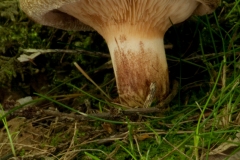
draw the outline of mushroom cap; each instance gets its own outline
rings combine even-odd
[[[21,8],[30,18],[38,23],[48,26],[50,26],[61,29],[68,30],[90,31],[91,31],[95,30],[93,28],[85,24],[78,19],[70,15],[59,10],[62,6],[72,3],[83,1],[87,1],[85,0],[20,0],[20,6]],[[200,15],[208,14],[214,11],[214,10],[218,5],[220,1],[221,0],[193,0],[191,1],[199,2],[199,4],[193,14]],[[127,3],[128,0],[123,0]],[[88,0],[89,2],[87,3],[91,4],[90,1]],[[103,0],[97,0],[100,1],[105,1]],[[173,0],[176,1],[180,1],[178,0]],[[153,0],[151,1],[155,1],[157,0]],[[173,4],[176,2],[172,2]],[[110,6],[108,7],[112,7],[114,6]]]
[[[220,2],[220,0],[196,0],[201,3],[197,8],[195,11],[196,16],[197,15],[201,15],[199,16],[212,13],[218,6]]]

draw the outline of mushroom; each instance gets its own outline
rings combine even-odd
[[[155,82],[156,86],[155,100],[160,101],[165,99],[169,93],[169,84],[168,69],[163,40],[165,32],[174,24],[182,22],[188,18],[193,14],[202,15],[211,13],[219,5],[219,0],[20,0],[20,7],[29,17],[38,23],[45,25],[67,30],[95,30],[104,37],[109,49],[113,65],[120,102],[123,104],[131,107],[142,106],[148,94],[150,84]]]

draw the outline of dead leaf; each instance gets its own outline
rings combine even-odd
[[[107,123],[103,123],[105,124],[102,124],[103,129],[109,133],[110,134],[114,133],[113,132],[113,130],[111,124]]]
[[[150,134],[145,133],[147,134],[140,134],[136,135],[137,139],[140,141],[142,141],[146,139],[150,138],[152,137],[148,135]]]
[[[232,140],[233,139],[229,138],[228,141],[223,143],[219,146],[210,152],[209,155],[213,155],[217,154],[222,153],[227,150],[233,147],[238,147],[237,143],[238,145],[240,142],[240,133],[237,133],[236,136],[237,137]]]
[[[39,52],[35,52],[37,53],[34,53],[30,55],[23,54],[19,56],[21,57],[16,58],[18,59],[18,61],[22,62],[26,62],[30,61],[34,59],[42,53]]]

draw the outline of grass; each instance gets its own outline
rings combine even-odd
[[[230,0],[223,3],[221,7],[213,14],[201,17],[194,17],[182,24],[174,26],[166,33],[165,42],[173,44],[173,49],[166,50],[169,65],[170,75],[180,83],[178,94],[166,108],[163,113],[149,114],[142,114],[130,117],[126,115],[116,116],[120,111],[122,107],[112,103],[117,96],[115,86],[113,73],[111,69],[99,70],[109,59],[99,56],[91,57],[84,55],[69,54],[65,56],[61,53],[41,55],[31,63],[19,64],[12,59],[11,67],[2,66],[7,63],[1,63],[1,68],[16,68],[20,65],[25,69],[14,71],[14,77],[10,77],[8,69],[5,74],[0,71],[0,79],[1,89],[6,92],[0,94],[0,101],[3,110],[8,111],[5,115],[1,115],[0,145],[0,159],[10,153],[15,156],[22,157],[65,159],[111,159],[122,160],[126,159],[143,160],[158,160],[162,159],[173,160],[178,159],[182,160],[189,159],[213,159],[221,155],[216,153],[226,154],[227,156],[236,155],[239,151],[239,134],[240,114],[239,110],[240,94],[239,81],[240,77],[239,50],[239,20],[240,11],[239,4],[240,0]],[[78,47],[90,51],[107,52],[106,45],[103,40],[99,40],[100,36],[95,33],[74,33],[50,29],[45,27],[37,26],[31,22],[30,23],[22,13],[15,17],[13,30],[17,33],[23,28],[22,32],[29,33],[28,40],[20,36],[16,39],[3,38],[1,49],[8,53],[7,59],[19,56],[20,48],[43,48],[47,47],[52,48],[76,49]],[[29,94],[37,99],[19,106],[16,100]],[[110,113],[111,118],[96,117],[94,113]],[[76,63],[81,64],[80,74],[75,67]],[[77,120],[79,115],[89,119],[81,121]],[[0,62],[5,60],[5,54],[1,52]],[[19,132],[15,139],[11,138],[14,132]],[[9,98],[10,94],[6,93],[13,93],[19,96]],[[4,27],[8,27],[5,22],[0,22]],[[37,29],[37,36],[31,28]],[[17,117],[27,117],[20,121]],[[4,137],[8,137],[8,141],[2,141]],[[11,24],[6,16],[4,20]],[[27,28],[26,23],[31,27]],[[14,26],[18,24],[19,28]]]
[[[11,133],[8,126],[7,119],[6,118],[1,118],[2,122],[7,133],[7,134],[9,141],[9,145],[10,145],[13,156],[16,156],[16,153],[14,145],[12,135],[14,134],[12,133]],[[3,107],[2,109],[2,105],[0,105],[0,110],[2,113],[0,115],[2,117],[4,112]]]

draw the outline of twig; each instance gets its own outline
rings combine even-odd
[[[42,54],[47,53],[57,53],[62,52],[67,53],[80,54],[92,56],[98,56],[108,58],[110,58],[110,55],[106,53],[99,52],[95,52],[78,49],[79,50],[73,50],[57,49],[23,49],[24,53],[25,52],[31,53],[38,52]]]
[[[101,57],[110,58],[110,55],[107,53],[100,52],[90,51],[79,49],[74,50],[66,49],[68,50],[64,49],[23,49],[24,52],[31,53],[37,53],[35,52],[43,54],[46,53],[57,53],[61,52],[66,53],[81,54],[91,56],[97,56]],[[171,44],[168,44],[164,45],[165,49],[172,49],[173,45]]]
[[[83,143],[80,145],[84,144],[88,144],[93,143],[102,144],[118,140],[126,139],[129,134],[128,130],[127,132],[122,133],[111,136],[112,137],[98,139],[90,141],[88,141],[84,143]],[[165,131],[153,133],[154,132],[143,131],[145,132],[141,131],[137,131],[134,133],[139,135],[137,136],[147,135],[145,134],[149,135],[153,135],[157,134],[160,135],[164,135],[175,134],[173,135],[180,134],[191,134],[195,132],[193,131],[183,131],[169,132]]]

